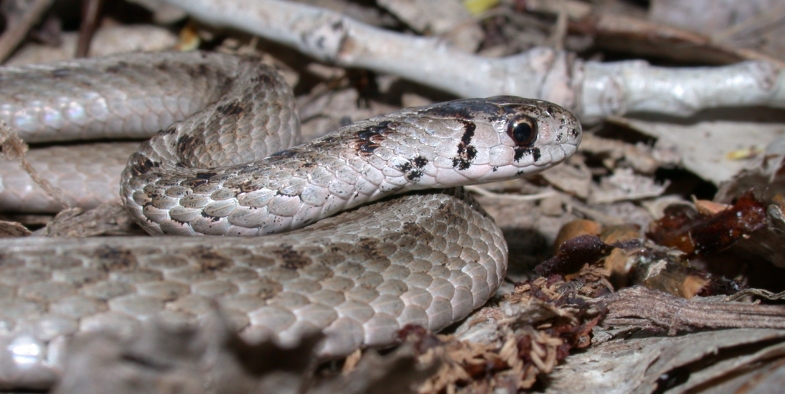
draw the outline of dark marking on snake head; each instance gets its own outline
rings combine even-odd
[[[464,133],[461,139],[461,143],[464,146],[469,146],[473,137],[475,133],[476,128],[476,124],[472,122],[467,121],[463,121],[464,127]]]
[[[465,170],[471,167],[472,161],[476,157],[477,151],[475,147],[470,145],[465,148],[459,145],[457,156],[453,158],[453,167],[459,170]]]
[[[515,147],[514,150],[514,161],[518,163],[523,156],[527,154],[532,155],[534,162],[537,162],[541,156],[541,152],[539,148],[535,147],[534,148],[528,147]]]
[[[497,172],[499,167],[497,166],[493,166],[492,168],[492,172]]]
[[[474,146],[470,145],[476,129],[476,124],[468,121],[461,121],[464,125],[464,133],[462,136],[457,148],[457,155],[453,159],[453,167],[454,167],[460,170],[465,170],[469,168],[474,158],[476,157],[477,151]]]
[[[233,101],[233,102],[216,107],[216,112],[224,116],[232,116],[242,114],[245,108],[241,102],[237,101]]]
[[[278,255],[282,262],[281,266],[284,268],[294,270],[301,269],[311,264],[312,262],[311,258],[294,249],[291,245],[281,245],[281,247],[272,251],[272,253]]]
[[[514,161],[517,162],[519,161],[528,150],[527,148],[516,147],[515,149],[514,147]]]

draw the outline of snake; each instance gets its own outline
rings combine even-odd
[[[301,145],[293,92],[276,70],[253,57],[197,52],[134,54],[0,69],[0,118],[29,142],[140,137],[155,133],[131,155],[120,177],[120,200],[133,219],[152,236],[98,237],[79,239],[35,237],[0,239],[0,386],[42,387],[59,379],[68,338],[106,331],[121,338],[133,336],[147,320],[194,326],[219,308],[232,327],[248,340],[272,339],[286,346],[315,331],[325,335],[318,354],[325,357],[343,356],[359,348],[396,344],[401,328],[418,325],[436,332],[466,317],[493,296],[505,277],[508,248],[498,225],[461,186],[510,179],[548,169],[575,153],[581,138],[581,124],[568,110],[547,101],[508,96],[456,100],[401,110],[354,123]]]

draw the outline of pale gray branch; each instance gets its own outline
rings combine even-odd
[[[747,62],[724,67],[678,68],[654,67],[643,61],[632,61],[612,63],[584,62],[565,52],[547,48],[535,48],[525,53],[504,58],[486,58],[460,51],[438,38],[421,37],[392,32],[362,23],[335,12],[301,4],[272,0],[164,0],[170,4],[181,7],[194,17],[210,24],[235,28],[293,47],[317,59],[343,66],[359,67],[396,75],[464,97],[480,97],[505,94],[549,100],[570,108],[586,120],[633,112],[651,112],[685,116],[705,108],[759,105],[785,107],[784,74],[766,62]]]

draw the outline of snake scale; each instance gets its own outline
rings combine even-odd
[[[57,377],[67,337],[102,330],[132,336],[143,320],[154,318],[173,323],[194,324],[212,313],[216,300],[234,327],[249,339],[273,338],[285,344],[296,342],[305,332],[324,331],[326,338],[319,352],[325,356],[344,355],[359,347],[393,344],[400,328],[413,323],[437,331],[461,319],[487,301],[504,279],[507,259],[506,243],[494,221],[458,186],[508,179],[547,169],[575,153],[581,137],[580,124],[572,114],[553,103],[508,96],[460,100],[399,111],[355,123],[303,145],[296,145],[299,132],[292,91],[274,70],[252,58],[201,52],[138,54],[0,70],[0,117],[29,142],[120,136],[130,138],[157,133],[131,156],[121,178],[121,198],[131,216],[149,233],[173,235],[168,237],[109,237],[74,240],[37,237],[0,240],[0,384],[32,387]],[[291,231],[262,238],[245,236]]]

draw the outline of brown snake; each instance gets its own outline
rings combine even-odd
[[[149,233],[178,235],[169,237],[112,237],[75,240],[36,237],[0,240],[0,383],[32,384],[57,374],[59,365],[52,355],[73,334],[103,330],[131,336],[141,321],[155,317],[171,322],[193,324],[209,314],[216,299],[235,327],[248,339],[275,338],[284,343],[295,343],[305,332],[324,331],[327,337],[319,352],[328,356],[343,355],[359,347],[391,344],[401,328],[409,323],[437,331],[461,319],[486,302],[504,279],[507,259],[506,243],[492,219],[458,186],[512,178],[550,168],[575,152],[581,137],[580,124],[571,113],[551,103],[508,96],[461,100],[405,110],[354,123],[309,143],[292,147],[299,134],[291,91],[275,71],[249,58],[197,52],[133,55],[0,70],[0,117],[30,141],[105,137],[112,129],[131,137],[161,129],[130,158],[122,177],[121,196],[130,214]],[[299,229],[285,234],[263,237],[183,237],[179,235],[255,235]]]

